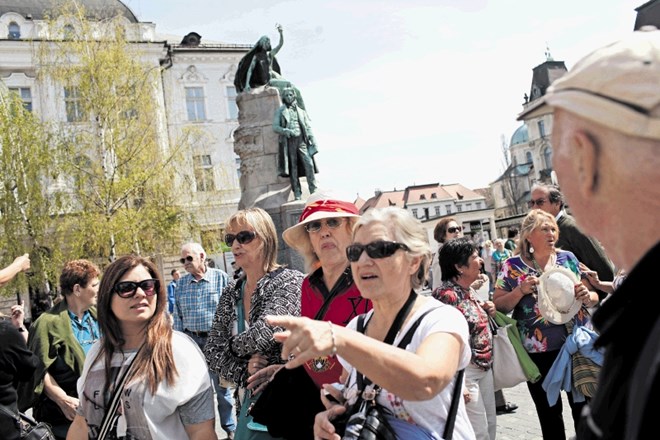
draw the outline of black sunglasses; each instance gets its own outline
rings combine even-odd
[[[256,237],[256,232],[244,230],[239,232],[236,234],[225,234],[225,243],[230,247],[232,246],[234,241],[237,240],[239,244],[247,244],[253,241]]]
[[[454,227],[449,227],[447,230],[447,232],[451,233],[460,232],[463,230],[462,226],[458,226]]]
[[[539,208],[545,204],[546,200],[545,198],[540,198],[535,200],[533,199],[532,199],[527,203],[529,208],[533,208],[535,205],[539,207]]]
[[[154,296],[159,285],[158,280],[154,279],[146,279],[139,282],[135,282],[131,281],[120,282],[115,285],[114,290],[120,297],[125,298],[132,298],[136,294],[138,286],[142,290],[146,296]]]
[[[400,249],[407,251],[410,249],[405,244],[389,241],[377,240],[379,241],[374,241],[365,245],[361,244],[355,244],[349,245],[346,249],[346,253],[347,257],[350,262],[357,262],[364,251],[366,250],[368,257],[375,259],[380,259],[392,256],[396,251]]]
[[[317,232],[321,229],[324,222],[323,220],[315,220],[317,221],[312,221],[304,225],[305,230],[308,232]],[[335,229],[339,227],[343,222],[343,218],[329,218],[325,220],[326,226],[331,229]]]
[[[190,255],[188,255],[188,256],[179,260],[182,265],[186,263],[187,262],[192,262],[194,258]]]

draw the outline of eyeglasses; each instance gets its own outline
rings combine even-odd
[[[533,208],[535,205],[539,207],[539,208],[545,204],[546,200],[545,198],[541,198],[534,200],[535,199],[531,199],[527,204],[529,208]]]
[[[409,248],[405,244],[389,241],[377,240],[379,241],[374,241],[365,245],[361,244],[355,244],[349,245],[346,249],[346,253],[347,257],[350,262],[357,262],[364,251],[366,250],[368,257],[375,259],[380,259],[392,256],[397,250],[402,249],[408,252]]]
[[[447,230],[448,233],[452,233],[452,234],[457,232],[461,232],[463,230],[462,226],[458,226],[454,227],[449,227]]]
[[[190,255],[188,255],[188,256],[179,260],[182,265],[183,265],[187,262],[192,262],[194,258]]]
[[[135,296],[138,287],[142,290],[146,296],[154,296],[159,285],[158,280],[154,279],[146,279],[139,282],[135,282],[131,281],[120,282],[115,285],[114,290],[120,297],[125,298],[131,298]]]
[[[237,240],[239,244],[244,245],[242,244],[247,244],[251,242],[255,239],[257,234],[253,231],[249,231],[245,230],[246,231],[241,231],[236,234],[225,234],[225,243],[230,247],[232,246],[234,241]]]
[[[329,229],[335,229],[339,227],[343,222],[343,218],[329,218],[324,221],[320,220],[312,221],[304,225],[305,230],[308,232],[316,232],[320,231],[324,222]]]

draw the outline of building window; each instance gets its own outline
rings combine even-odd
[[[457,212],[462,212],[462,205],[457,205]]]
[[[226,89],[228,105],[228,113],[229,119],[235,120],[238,119],[238,114],[239,110],[236,101],[236,90],[234,86],[227,86]]]
[[[532,153],[529,151],[527,151],[526,154],[526,163],[533,163]]]
[[[544,150],[543,152],[545,164],[546,169],[552,169],[552,151],[551,147],[547,146]]]
[[[64,87],[64,96],[67,122],[79,122],[83,121],[84,117],[84,109],[83,109],[81,96],[79,88],[75,87]]]
[[[9,87],[9,91],[16,93],[22,101],[25,109],[30,112],[32,111],[32,104],[31,89],[26,87]]]
[[[472,210],[472,203],[467,203],[466,206],[466,210],[468,211]]]
[[[418,218],[418,209],[414,208],[416,209],[412,209],[412,213],[415,218]]]
[[[452,212],[452,205],[448,204],[449,205],[445,205],[446,210],[446,214],[451,214]]]
[[[197,187],[197,191],[214,191],[215,189],[213,174],[213,167],[210,155],[198,155],[194,157],[194,170]]]
[[[420,200],[426,200],[426,196],[423,194],[420,195]]]
[[[205,110],[204,103],[204,92],[202,87],[185,87],[186,101],[187,115],[189,121],[202,121],[206,120]]]
[[[432,193],[431,195],[431,199],[437,199],[437,195],[436,193]]]
[[[20,27],[16,22],[10,22],[8,26],[8,39],[12,40],[16,40],[20,39],[21,36]]]
[[[500,186],[501,192],[501,197],[504,199],[506,199],[506,193],[504,185],[503,184]]]
[[[476,207],[477,211],[479,209],[481,209],[481,202],[476,202]]]
[[[440,216],[441,214],[441,210],[440,206],[435,206],[435,214],[436,216]]]
[[[539,120],[538,122],[538,126],[540,137],[545,137],[546,135],[544,124],[544,122],[543,120]]]

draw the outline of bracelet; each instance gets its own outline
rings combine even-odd
[[[336,341],[333,325],[331,321],[327,321],[330,327],[330,331],[332,342],[332,348],[330,354],[332,356],[336,355],[337,352]]]

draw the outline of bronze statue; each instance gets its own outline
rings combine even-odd
[[[305,109],[304,101],[300,92],[292,83],[284,78],[281,74],[281,70],[278,62],[276,56],[284,44],[283,29],[278,23],[277,28],[280,38],[278,45],[273,50],[269,36],[262,36],[248,53],[240,60],[234,82],[237,92],[248,92],[253,88],[266,85],[274,87],[278,89],[281,97],[285,88],[292,88],[296,94],[297,104],[300,108]]]
[[[278,174],[283,177],[289,177],[295,199],[300,201],[302,194],[299,177],[306,176],[310,193],[314,193],[316,189],[315,175],[318,171],[314,158],[317,151],[317,146],[313,135],[309,118],[306,111],[298,105],[295,90],[291,88],[285,88],[281,95],[284,104],[276,111],[273,122],[273,130],[279,134]]]

